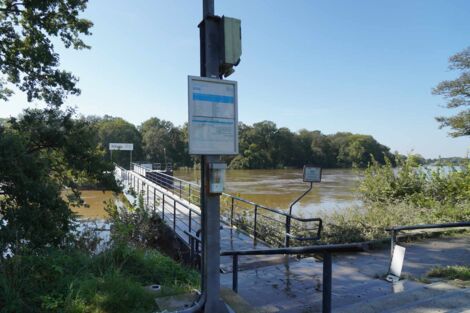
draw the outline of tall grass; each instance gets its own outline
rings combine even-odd
[[[150,284],[158,284],[162,285],[161,295],[173,294],[187,291],[198,286],[198,274],[180,265],[169,258],[155,251],[139,249],[121,245],[116,245],[110,249],[95,256],[77,249],[59,250],[55,249],[38,251],[29,251],[0,262],[0,304],[1,312],[9,313],[34,312],[92,312],[96,313],[153,312],[157,309],[154,300],[155,296],[143,287]]]

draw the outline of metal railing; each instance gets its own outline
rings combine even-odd
[[[453,228],[470,227],[470,222],[457,222],[453,223],[430,224],[422,224],[406,226],[396,226],[386,229],[386,231],[390,232],[391,238],[391,257],[393,257],[394,248],[396,244],[399,232],[413,230],[436,229],[449,228]]]
[[[323,254],[323,279],[322,302],[322,312],[327,313],[331,312],[332,298],[332,253],[353,252],[363,251],[365,246],[361,244],[340,244],[336,245],[309,246],[301,247],[280,248],[268,249],[241,250],[225,251],[221,252],[221,256],[232,256],[232,289],[236,292],[238,292],[238,260],[240,256],[267,255],[283,255],[316,254]],[[193,237],[193,240],[197,240],[197,237]]]
[[[244,231],[253,238],[254,242],[261,240],[280,246],[288,246],[291,239],[301,242],[320,240],[323,223],[321,218],[305,218],[293,215],[281,210],[267,207],[242,198],[225,193],[223,193],[220,202],[223,221],[232,227],[236,227]],[[192,204],[199,206],[200,202],[200,185],[186,181],[158,171],[147,171],[145,177],[154,183],[170,191],[174,194]]]
[[[136,198],[137,204],[141,204],[144,208],[160,215],[161,219],[169,225],[177,236],[188,244],[192,238],[185,236],[185,231],[190,233],[201,228],[200,212],[184,201],[163,192],[159,189],[159,184],[152,183],[149,179],[144,177],[133,171],[128,171],[121,167],[116,166],[116,174],[121,180],[126,182],[131,192],[133,192]]]

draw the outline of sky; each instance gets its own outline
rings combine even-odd
[[[264,120],[274,121],[278,127],[287,127],[294,131],[304,128],[330,134],[342,131],[372,135],[381,143],[400,153],[419,153],[428,158],[456,156],[465,157],[470,151],[470,138],[450,138],[446,129],[439,129],[435,116],[456,114],[452,110],[444,108],[445,99],[431,94],[431,89],[443,80],[456,78],[460,73],[448,69],[448,57],[470,46],[470,0],[396,0],[392,1],[358,0],[354,1],[342,0],[215,0],[215,13],[241,19],[243,55],[235,73],[229,79],[238,81],[239,103],[239,121],[250,124]],[[187,121],[187,75],[199,75],[199,35],[197,26],[202,17],[202,0],[91,0],[83,17],[93,20],[92,36],[84,39],[93,49],[83,51],[67,50],[58,45],[57,50],[61,55],[61,66],[80,78],[81,96],[68,98],[66,104],[77,108],[78,112],[85,115],[109,115],[121,117],[137,125],[154,116],[181,125]],[[19,92],[8,102],[0,104],[0,117],[15,116],[25,107],[40,105],[27,103],[25,95]]]

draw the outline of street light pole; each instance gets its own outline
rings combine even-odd
[[[204,308],[204,313],[228,313],[228,309],[220,297],[220,196],[217,194],[209,194],[209,163],[220,160],[220,156],[216,155],[201,155],[201,208],[202,230],[203,254],[203,284],[202,286],[203,292],[206,296],[206,302]],[[219,78],[219,73],[220,34],[218,27],[218,17],[215,16],[214,5],[214,0],[203,0],[203,20],[199,26],[200,30],[200,64],[201,68],[200,73],[202,77]]]

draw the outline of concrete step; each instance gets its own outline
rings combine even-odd
[[[367,299],[355,304],[338,308],[335,312],[346,313],[354,313],[358,312],[365,313],[372,313],[379,312],[383,313],[398,312],[412,312],[411,310],[415,308],[421,303],[426,303],[431,300],[439,298],[443,299],[447,296],[451,297],[459,295],[464,289],[462,289],[446,283],[440,282],[432,284],[421,286],[408,291]],[[427,312],[435,312],[433,311],[424,311]]]

